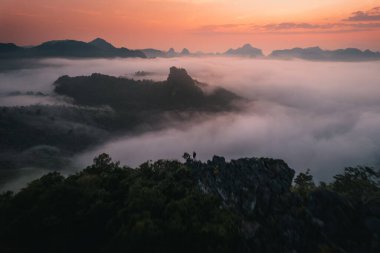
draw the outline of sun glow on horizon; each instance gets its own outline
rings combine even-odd
[[[21,45],[31,45],[54,39],[75,39],[88,41],[96,37],[105,38],[117,46],[125,46],[131,48],[143,48],[152,47],[162,49],[173,47],[177,49],[186,47],[192,50],[219,51],[246,43],[250,43],[267,51],[279,48],[302,46],[319,46],[331,49],[349,47],[356,47],[364,49],[380,50],[380,0],[309,0],[271,0],[263,1],[241,0],[234,1],[220,0],[154,0],[128,1],[116,0],[111,2],[103,0],[58,0],[53,2],[46,0],[0,0],[0,42],[14,42]]]

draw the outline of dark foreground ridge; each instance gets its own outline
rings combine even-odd
[[[347,168],[342,175],[336,175],[332,184],[315,186],[309,173],[299,173],[292,187],[294,172],[284,161],[265,158],[245,158],[226,162],[223,157],[214,156],[212,160],[204,163],[190,158],[189,154],[184,155],[185,163],[163,160],[145,163],[135,169],[124,167],[111,161],[109,155],[103,154],[94,159],[94,164],[72,176],[64,177],[56,172],[48,174],[33,182],[16,194],[10,192],[0,195],[0,243],[2,252],[205,252],[370,252],[379,252],[380,215],[379,186],[379,173],[370,168]]]

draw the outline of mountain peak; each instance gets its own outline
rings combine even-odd
[[[183,49],[180,54],[183,55],[190,55],[190,51],[186,48],[183,48]]]
[[[177,52],[172,48],[170,48],[167,52],[166,56],[167,55],[169,57],[173,57],[177,56]]]
[[[115,48],[112,44],[101,38],[97,38],[88,43],[90,44],[97,47],[101,49],[113,49]]]
[[[170,72],[167,81],[169,82],[167,83],[172,83],[184,85],[194,85],[194,81],[191,77],[187,72],[186,70],[182,68],[178,68],[173,66],[173,67],[170,68]]]
[[[235,49],[230,49],[223,54],[228,55],[245,56],[250,57],[262,57],[263,55],[262,50],[257,48],[254,48],[251,44],[247,43],[246,45],[245,43],[242,47]]]
[[[251,44],[247,43],[246,45],[245,43],[242,47],[242,48],[247,49],[252,49],[253,47]]]

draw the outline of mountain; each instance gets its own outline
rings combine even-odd
[[[189,50],[187,48],[183,48],[183,49],[180,54],[182,56],[189,56],[191,54]]]
[[[90,42],[86,42],[73,40],[60,40],[48,41],[36,46],[28,48],[22,48],[12,44],[0,44],[0,58],[29,58],[36,57],[34,58],[47,57],[79,57],[90,58],[99,57],[103,58],[118,57],[135,57],[146,58],[145,54],[141,51],[135,50],[130,50],[126,48],[115,48],[113,45],[102,39],[98,38]]]
[[[100,49],[95,46],[85,42],[73,40],[59,40],[55,41],[51,41],[45,42],[35,47],[28,49],[27,52],[33,56],[47,57],[52,56],[56,57],[60,56],[75,57],[86,57],[93,56],[97,57],[99,54],[103,54],[103,50]]]
[[[317,59],[319,60],[324,58],[325,56],[325,52],[319,47],[311,47],[307,48],[297,48],[281,50],[276,50],[272,52],[269,56],[269,57],[278,58],[291,58],[312,59]]]
[[[201,87],[205,86],[189,76],[186,70],[174,67],[171,67],[167,80],[162,82],[155,82],[147,80],[142,81],[118,77],[114,77],[100,74],[93,74],[89,76],[70,77],[66,76],[61,77],[54,83],[55,87],[55,92],[61,95],[65,95],[71,97],[77,103],[81,105],[92,106],[99,106],[106,105],[110,106],[117,111],[131,111],[135,112],[150,111],[179,110],[187,110],[194,109],[202,111],[210,111],[227,110],[233,108],[233,101],[241,99],[238,96],[222,88],[216,88],[214,92],[210,94],[203,91]]]
[[[108,58],[119,57],[158,58],[156,57],[169,58],[183,56],[215,56],[220,55],[259,58],[265,57],[261,49],[255,48],[248,43],[239,48],[233,49],[232,48],[223,53],[216,53],[218,54],[200,52],[192,53],[185,47],[181,52],[176,52],[172,47],[167,52],[153,48],[149,48],[138,50],[132,50],[123,47],[119,48],[114,47],[112,44],[101,38],[97,38],[89,42],[73,40],[55,40],[45,42],[37,46],[29,47],[21,47],[11,43],[0,43],[0,60],[24,58],[58,57],[85,58]],[[365,61],[380,60],[380,52],[374,52],[370,50],[360,50],[355,48],[351,48],[332,50],[324,50],[319,47],[310,47],[308,48],[298,48],[279,50],[275,50],[266,58],[275,59],[290,59],[295,58],[307,60],[322,61]]]
[[[110,43],[101,38],[97,38],[92,41],[87,44],[89,44],[94,46],[100,49],[105,50],[112,50],[116,48]]]
[[[149,48],[147,49],[143,49],[139,50],[141,51],[149,58],[166,57],[166,52],[160,50]]]
[[[262,57],[264,56],[261,49],[258,49],[253,47],[249,44],[245,44],[245,45],[239,48],[235,49],[230,49],[225,52],[224,55],[231,56],[235,56],[252,57]]]
[[[23,48],[18,46],[13,43],[0,43],[0,55],[3,54],[18,52],[22,51],[25,49]]]
[[[361,61],[376,60],[380,60],[380,52],[375,52],[368,50],[362,51],[358,49],[354,48],[341,49],[335,50],[323,50],[318,47],[311,47],[307,48],[297,48],[281,50],[276,50],[272,52],[269,56],[271,58],[287,59],[296,58],[307,60],[328,61]]]
[[[171,48],[166,52],[159,50],[150,48],[148,49],[142,49],[141,51],[149,58],[155,58],[159,57],[164,58],[169,58],[181,56],[188,56],[192,55],[190,51],[188,49],[184,48],[180,53],[176,52],[173,48]]]
[[[172,48],[170,48],[166,53],[166,57],[170,57],[168,58],[173,57],[179,56],[178,55],[178,53]]]

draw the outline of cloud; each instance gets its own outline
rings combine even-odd
[[[49,90],[53,81],[60,75],[87,75],[96,72],[119,76],[131,76],[137,71],[141,70],[156,73],[149,77],[158,80],[165,80],[171,66],[183,67],[196,79],[214,86],[222,86],[254,101],[238,113],[228,113],[212,117],[198,118],[160,131],[131,136],[122,136],[80,154],[73,158],[78,169],[90,164],[95,156],[103,152],[109,153],[114,159],[131,166],[135,166],[150,159],[181,159],[183,152],[191,152],[195,150],[199,159],[208,160],[215,154],[224,156],[228,159],[243,157],[270,157],[283,159],[293,168],[300,172],[309,167],[317,180],[328,180],[346,166],[365,165],[380,166],[380,95],[378,91],[380,62],[370,62],[352,63],[261,60],[217,57],[185,58],[163,59],[118,59],[72,60],[53,59],[47,60],[39,68],[16,70],[0,74],[0,85],[4,91]],[[15,182],[8,181],[7,187],[14,187],[26,182],[25,176],[29,181],[47,171],[42,168],[30,169],[16,173]],[[25,97],[20,97],[20,104],[24,104]],[[18,101],[13,101],[10,105],[14,105]]]
[[[355,32],[359,32],[380,29],[380,23],[375,21],[380,21],[380,7],[375,7],[368,11],[359,11],[353,12],[351,16],[341,21],[351,21],[349,22],[319,23],[303,22],[295,22],[287,21],[278,23],[262,24],[240,23],[242,24],[225,24],[203,25],[192,30],[193,33],[210,34],[244,34],[271,33],[275,32],[276,34],[303,33],[334,33]]]
[[[378,7],[372,8],[371,10],[367,11],[359,11],[353,12],[351,16],[343,21],[380,21],[380,6]]]
[[[247,29],[248,25],[246,24],[215,24],[213,25],[206,25],[200,26],[194,29],[190,30],[190,32],[195,33],[238,33],[239,31],[242,32]]]
[[[364,165],[379,166],[380,144],[380,97],[377,91],[380,78],[378,74],[379,62],[365,63],[331,63],[292,61],[272,61],[245,59],[204,58],[200,59],[184,58],[177,60],[177,65],[186,68],[191,75],[197,79],[213,85],[220,85],[250,99],[254,102],[238,113],[229,113],[195,122],[186,122],[180,126],[136,136],[126,136],[102,145],[80,155],[76,159],[81,166],[88,164],[94,156],[101,152],[109,152],[113,158],[131,166],[135,166],[149,159],[180,159],[183,152],[196,151],[200,159],[205,160],[209,159],[215,154],[224,156],[229,159],[244,157],[259,156],[281,158],[298,171],[310,168],[318,180],[329,180],[335,174],[346,166]],[[162,73],[173,62],[162,58],[155,66],[163,69],[157,71]],[[150,71],[152,66],[147,63],[145,70]]]
[[[261,25],[253,24],[232,24],[210,25],[204,25],[192,30],[192,32],[196,33],[207,34],[249,34],[272,33],[280,34],[299,33],[333,33],[356,32],[360,32],[364,31],[373,30],[380,28],[380,23],[367,22],[365,23],[361,22],[357,23],[352,22],[352,23],[339,22],[335,23],[316,23],[294,22],[283,22],[279,23],[274,23]]]
[[[265,29],[272,30],[280,30],[299,29],[329,29],[334,27],[338,25],[339,24],[317,24],[305,23],[301,23],[283,22],[285,23],[274,24],[270,24],[262,26],[261,27]]]
[[[352,27],[363,28],[380,28],[380,23],[354,23],[349,25]]]
[[[322,24],[314,23],[301,23],[283,22],[285,23],[271,24],[260,26],[252,26],[257,30],[265,32],[288,33],[334,33],[357,32],[361,32],[380,28],[380,23],[372,23],[374,22],[366,23],[342,23],[344,22]]]
[[[245,26],[245,24],[223,24],[219,25],[208,25],[202,26],[198,29],[202,30],[203,29],[207,31],[212,30],[216,30],[224,28],[235,28],[241,26]]]

